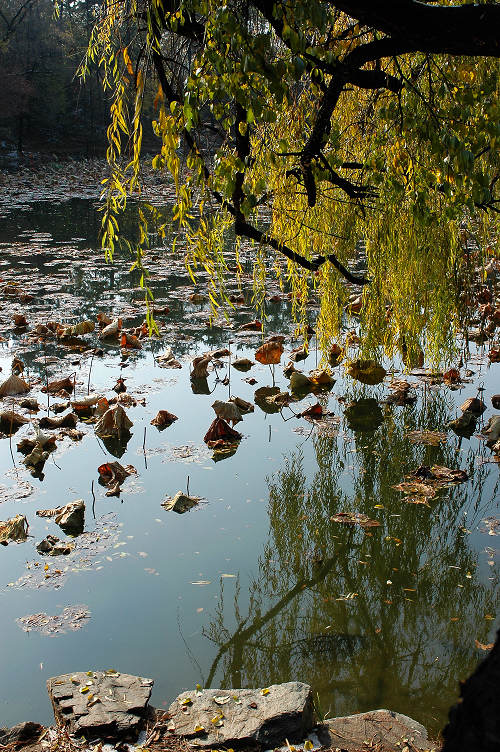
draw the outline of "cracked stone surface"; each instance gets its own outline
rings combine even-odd
[[[81,734],[89,738],[103,737],[135,740],[143,724],[154,680],[116,672],[97,672],[79,672],[54,677],[48,680],[47,687],[52,704],[57,725],[66,727],[70,733]]]
[[[354,715],[329,719],[324,722],[323,730],[327,730],[327,738],[321,738],[322,744],[334,748],[340,748],[348,752],[357,752],[365,747],[367,743],[373,746],[379,745],[383,752],[401,752],[405,747],[413,752],[430,751],[437,748],[428,738],[426,729],[418,722],[405,715],[384,709],[376,710]]]
[[[202,748],[217,747],[221,745],[238,746],[257,743],[265,748],[277,746],[287,739],[291,742],[302,740],[312,728],[313,712],[312,690],[308,685],[298,682],[290,682],[261,689],[210,689],[181,693],[169,708],[170,719],[168,728],[170,732],[190,739],[190,744]]]

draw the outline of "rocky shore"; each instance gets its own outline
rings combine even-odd
[[[324,720],[315,717],[312,689],[302,682],[290,682],[257,689],[197,689],[179,694],[166,712],[154,709],[149,703],[154,680],[113,671],[90,671],[63,675],[48,679],[47,686],[54,712],[55,725],[47,728],[32,722],[21,723],[10,729],[0,728],[0,749],[17,750],[22,749],[26,752],[75,752],[79,750],[132,752],[136,750],[152,752],[188,752],[192,750],[251,750],[255,752],[277,749],[287,752],[305,750],[333,750],[343,752],[436,752],[440,746],[429,740],[425,728],[409,717],[384,709]]]

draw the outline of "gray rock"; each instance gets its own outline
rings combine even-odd
[[[428,738],[426,729],[419,723],[405,715],[384,709],[380,709],[359,714],[325,720],[324,727],[329,738],[322,738],[322,743],[334,749],[339,748],[348,752],[357,752],[365,747],[367,742],[383,752],[401,752],[406,748],[414,752],[437,749]]]
[[[37,741],[44,730],[43,726],[37,723],[31,722],[22,722],[10,728],[0,728],[0,745],[6,746],[13,744],[21,744],[25,745],[28,742]]]
[[[66,727],[71,734],[84,735],[88,738],[117,738],[135,741],[146,717],[153,680],[116,672],[81,672],[53,677],[47,681],[48,692],[51,699],[57,724]]]
[[[308,685],[298,682],[290,682],[271,686],[265,689],[207,689],[200,692],[184,692],[178,696],[169,709],[170,720],[168,729],[176,735],[190,738],[190,744],[204,748],[217,747],[221,745],[238,746],[257,743],[266,748],[278,746],[287,739],[291,742],[302,740],[312,728],[313,714],[312,690]]]

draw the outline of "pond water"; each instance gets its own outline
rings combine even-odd
[[[0,726],[28,719],[49,724],[53,716],[45,686],[48,677],[67,672],[108,668],[154,678],[153,705],[166,708],[181,690],[195,687],[251,687],[298,679],[312,684],[319,713],[326,717],[385,707],[413,716],[436,734],[443,726],[459,684],[485,654],[478,645],[493,642],[499,607],[497,536],[491,518],[498,519],[499,468],[481,437],[461,439],[449,430],[437,445],[413,442],[410,431],[444,431],[465,398],[481,393],[491,417],[491,396],[499,390],[499,365],[489,366],[483,352],[474,352],[465,367],[474,373],[457,389],[413,375],[397,374],[415,384],[417,402],[403,406],[387,405],[389,376],[379,386],[363,386],[334,368],[334,387],[317,398],[334,416],[316,425],[294,415],[317,401],[312,394],[280,412],[261,402],[236,426],[244,436],[235,454],[217,462],[202,439],[214,416],[212,402],[232,394],[254,403],[255,389],[274,384],[270,367],[257,364],[246,374],[228,365],[228,358],[208,376],[208,393],[193,393],[188,372],[193,356],[214,348],[229,347],[234,357],[252,358],[263,337],[257,332],[237,332],[237,326],[256,317],[251,305],[251,252],[244,261],[244,300],[228,321],[208,329],[208,304],[189,301],[194,289],[180,259],[152,250],[148,260],[157,306],[171,309],[157,315],[162,335],[130,354],[124,367],[118,345],[103,344],[104,355],[94,355],[95,335],[86,335],[91,349],[82,351],[40,341],[12,327],[12,313],[24,312],[31,326],[51,319],[71,324],[102,311],[122,316],[127,327],[143,320],[142,294],[125,258],[106,266],[97,245],[99,219],[93,200],[77,198],[67,201],[31,203],[0,218],[0,276],[35,296],[25,304],[2,297],[0,364],[6,377],[14,354],[21,359],[42,409],[35,417],[46,415],[47,397],[39,392],[45,381],[76,373],[76,393],[115,396],[111,388],[121,374],[138,405],[126,409],[133,424],[131,439],[113,457],[90,424],[80,423],[82,440],[60,439],[45,465],[42,478],[31,477],[15,444],[33,432],[29,424],[0,442],[0,520],[24,513],[30,525],[28,541],[0,548],[0,663],[1,667]],[[36,516],[36,510],[55,507],[80,498],[86,503],[85,532],[69,556],[43,557],[34,546],[49,533],[65,538],[53,520]],[[468,481],[442,488],[424,504],[409,503],[395,486],[420,465],[436,464],[467,471]],[[48,634],[23,630],[20,618],[33,614],[59,615],[68,606],[83,606],[91,615],[75,628]],[[108,498],[98,480],[97,466],[116,459],[132,466],[138,471],[124,482],[120,498]],[[266,334],[287,334],[283,364],[294,346],[288,299],[267,304]],[[188,486],[189,492],[205,500],[182,516],[165,510],[160,502]],[[338,512],[363,513],[381,525],[364,529],[330,520]],[[161,433],[150,422],[161,408],[180,418]],[[159,368],[157,358],[170,346],[183,369]],[[313,341],[307,361],[296,365],[307,373],[319,360]],[[281,366],[275,368],[274,381],[283,392],[289,387]],[[198,291],[202,293],[206,279],[201,274]]]

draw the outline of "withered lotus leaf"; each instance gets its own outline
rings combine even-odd
[[[8,410],[0,412],[0,430],[9,435],[15,432],[20,426],[29,422],[29,420],[23,416],[11,410]]]
[[[8,545],[9,540],[18,541],[24,541],[27,537],[29,528],[27,518],[23,515],[19,514],[5,521],[0,521],[0,543],[3,545]]]
[[[330,347],[329,360],[330,364],[334,367],[338,365],[341,361],[343,356],[343,348],[339,344],[335,343]]]
[[[74,390],[74,383],[73,378],[67,377],[62,379],[50,382],[43,387],[42,387],[41,391],[46,393],[47,392],[56,394],[62,390],[64,390],[70,393]]]
[[[100,339],[116,338],[120,332],[122,324],[122,320],[118,318],[114,320],[103,328],[99,335]]]
[[[350,363],[347,368],[347,373],[353,378],[365,384],[374,385],[382,382],[387,372],[380,364],[373,360],[357,360]]]
[[[242,436],[240,433],[231,428],[227,422],[221,418],[217,418],[212,423],[204,437],[204,441],[207,445],[210,442],[222,440],[232,442],[241,440]]]
[[[254,320],[249,322],[248,322],[238,327],[238,331],[262,331],[262,323],[258,320]]]
[[[280,363],[281,357],[284,350],[283,345],[281,341],[269,341],[260,346],[255,353],[256,360],[262,364],[267,365]]]
[[[330,521],[351,525],[358,525],[363,528],[379,527],[381,523],[368,517],[367,515],[361,513],[339,512],[330,517]]]
[[[105,463],[98,467],[98,472],[105,485],[113,485],[117,483],[120,484],[130,475],[136,473],[135,469],[132,465],[123,466],[117,461]]]
[[[211,354],[206,354],[194,358],[192,365],[193,367],[190,376],[191,380],[203,379],[207,378],[208,374],[208,366],[212,359]]]
[[[78,421],[78,417],[75,413],[71,412],[61,416],[55,417],[46,416],[39,420],[39,424],[40,428],[75,428]]]
[[[225,402],[220,400],[217,400],[211,405],[217,417],[232,423],[233,425],[238,422],[242,421],[242,416],[238,407],[233,401],[229,401]]]
[[[443,373],[443,379],[452,383],[457,383],[461,381],[461,378],[459,370],[455,368],[451,368]]]
[[[58,337],[63,338],[70,336],[78,336],[90,333],[94,331],[95,325],[93,321],[85,320],[71,326],[64,326],[62,329],[58,330]]]
[[[160,429],[170,426],[174,422],[179,419],[177,416],[171,413],[166,410],[159,410],[156,416],[151,420],[150,424],[155,426]]]
[[[479,417],[485,412],[486,406],[482,400],[478,398],[472,397],[474,398],[468,398],[460,407],[461,412],[469,412]]]
[[[132,421],[128,417],[122,405],[118,404],[113,407],[109,408],[99,419],[95,426],[95,432],[98,437],[114,437],[119,436],[123,433],[127,433],[133,425]]]
[[[27,393],[30,389],[29,385],[21,378],[15,375],[10,375],[0,386],[0,397],[9,396]]]
[[[316,403],[303,411],[299,414],[302,417],[321,418],[323,415],[323,408],[320,403]]]
[[[309,377],[313,383],[318,386],[329,387],[334,385],[335,381],[326,369],[317,369],[310,372]]]
[[[142,345],[140,341],[136,335],[126,332],[121,333],[120,345],[122,348],[131,349],[142,349]]]

